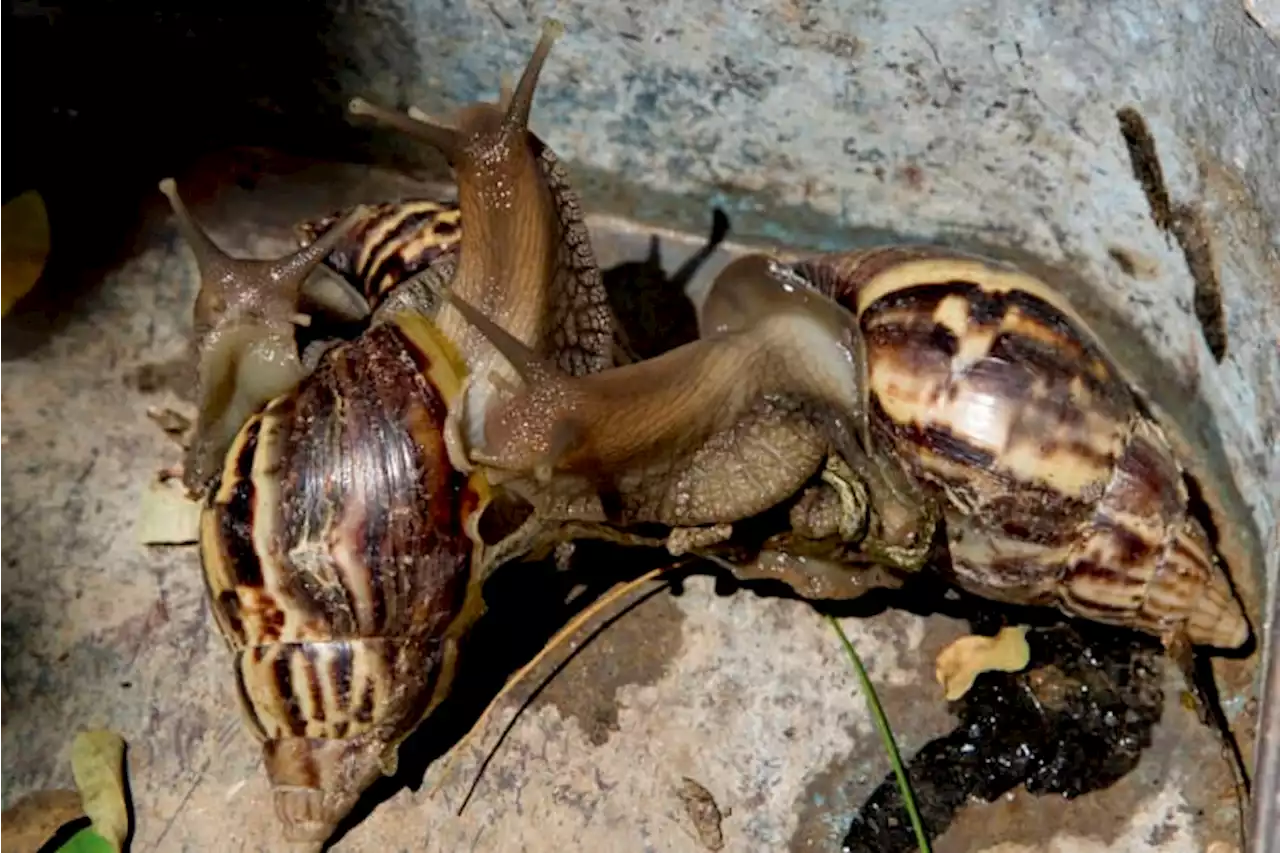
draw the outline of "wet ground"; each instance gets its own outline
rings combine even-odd
[[[431,850],[908,850],[912,847],[887,760],[837,638],[811,604],[746,589],[707,569],[653,591],[628,612],[614,606],[575,637],[580,648],[543,690],[537,685],[566,655],[547,660],[497,705],[473,738],[456,746],[499,688],[585,601],[644,568],[647,555],[584,549],[570,578],[539,565],[509,565],[490,582],[490,611],[477,629],[455,698],[403,751],[399,776],[378,787],[335,851]],[[136,537],[139,498],[158,468],[177,462],[179,449],[146,415],[147,407],[180,402],[189,387],[181,359],[196,280],[191,257],[167,222],[157,193],[157,212],[139,238],[137,252],[76,293],[45,292],[45,303],[5,322],[4,396],[3,771],[5,806],[27,791],[70,784],[67,752],[74,729],[105,724],[126,736],[137,821],[134,851],[270,850],[277,832],[256,750],[239,723],[224,646],[211,625],[194,548],[146,548]],[[1180,674],[1151,645],[1118,632],[1042,624],[1031,631],[1032,667],[1022,674],[984,674],[967,697],[948,705],[932,673],[937,652],[965,632],[995,633],[1002,620],[1020,618],[919,586],[849,604],[837,614],[869,668],[903,752],[937,851],[1049,849],[1197,851],[1238,838],[1236,791],[1218,739],[1186,702]],[[224,182],[225,163],[183,181],[184,194],[226,246],[265,254],[285,247],[290,223],[390,189],[411,193],[412,183],[351,169],[294,168],[288,180],[258,176],[204,204],[211,188]],[[601,217],[591,221],[602,266],[646,262],[652,231]],[[1228,663],[1222,704],[1248,755],[1251,716],[1246,668]],[[704,242],[706,234],[661,234],[660,259],[672,271]],[[527,701],[478,781],[462,815],[456,813],[489,749]],[[439,755],[457,753],[446,774]]]

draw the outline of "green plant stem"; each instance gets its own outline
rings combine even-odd
[[[853,666],[866,695],[873,719],[888,753],[907,812],[916,837],[920,853],[930,853],[930,844],[917,808],[912,788],[887,719],[867,672],[858,654],[837,620],[829,615],[825,616],[838,635]]]

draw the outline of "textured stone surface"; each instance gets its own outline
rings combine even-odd
[[[350,58],[333,91],[435,109],[496,92],[498,73],[523,64],[543,14],[560,15],[569,30],[547,64],[533,125],[567,160],[592,209],[691,231],[664,244],[672,268],[705,233],[711,202],[727,207],[739,238],[817,248],[843,247],[890,234],[978,241],[1031,252],[1048,262],[1073,265],[1093,286],[1081,299],[1137,373],[1191,423],[1216,422],[1224,460],[1251,509],[1273,579],[1280,560],[1280,437],[1280,178],[1270,153],[1280,149],[1280,52],[1237,2],[1022,3],[678,2],[660,4],[478,2],[339,4],[330,46]],[[156,468],[177,460],[177,451],[144,415],[146,406],[179,396],[172,387],[140,391],[139,370],[169,365],[180,354],[195,283],[189,253],[163,228],[3,368],[4,803],[34,788],[68,784],[70,731],[109,724],[128,738],[139,851],[270,849],[275,828],[257,755],[236,714],[223,645],[213,631],[192,549],[144,550],[133,537],[138,498]],[[834,849],[854,809],[885,774],[884,757],[835,637],[809,606],[742,593],[721,597],[700,577],[681,596],[652,598],[583,653],[517,723],[461,817],[453,815],[479,759],[513,709],[505,702],[436,793],[400,791],[339,841],[336,850],[702,850],[675,791],[685,775],[710,791],[723,813],[726,850]],[[1023,795],[962,814],[936,850],[1199,850],[1233,831],[1213,738],[1179,704],[1171,681],[1169,709],[1143,765],[1113,788],[1071,802]],[[891,612],[843,620],[883,693],[905,754],[952,726],[931,673],[934,654],[964,627],[944,617]],[[1215,364],[1192,315],[1192,281],[1181,252],[1155,228],[1125,154],[1114,113],[1134,104],[1151,125],[1174,200],[1204,207],[1219,260],[1228,329],[1227,360]],[[274,244],[244,237],[255,224],[280,225],[361,195],[352,171],[296,173],[286,192],[225,190],[207,212],[248,218],[219,232],[261,251]],[[643,258],[649,232],[598,218],[602,262]],[[1230,691],[1225,704],[1232,719],[1247,719],[1247,691]],[[1113,258],[1118,247],[1154,272],[1129,276]],[[207,194],[222,183],[216,169],[201,180]]]

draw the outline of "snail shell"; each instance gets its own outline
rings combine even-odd
[[[323,260],[326,267],[339,275],[365,298],[371,307],[376,308],[397,286],[427,269],[441,257],[456,254],[461,240],[461,211],[458,203],[421,199],[376,204],[364,210],[343,237]],[[300,246],[305,248],[311,245],[345,219],[350,213],[344,211],[297,225]]]
[[[793,267],[804,279],[854,312],[865,345],[867,412],[873,442],[937,495],[945,511],[952,569],[960,585],[987,597],[1025,604],[1055,603],[1070,614],[1214,647],[1238,648],[1250,637],[1250,625],[1206,529],[1194,514],[1182,464],[1160,423],[1078,314],[1051,286],[1008,265],[935,247],[891,247],[808,259]]]
[[[236,688],[248,727],[260,741],[278,815],[290,840],[323,842],[376,777],[394,770],[398,745],[448,692],[461,637],[481,610],[469,525],[488,497],[483,478],[456,471],[448,460],[442,429],[449,404],[459,393],[462,369],[448,342],[424,319],[407,317],[376,327],[357,340],[328,354],[308,380],[249,419],[236,437],[201,519],[201,556],[214,616],[235,655]]]
[[[500,356],[457,331],[422,281],[373,292],[395,276],[387,266],[351,255],[352,242],[383,240],[382,230],[401,216],[396,208],[355,209],[289,260],[251,263],[225,257],[186,212],[170,182],[165,183],[180,223],[196,251],[203,279],[195,313],[202,372],[218,380],[202,386],[202,395],[217,402],[217,431],[206,433],[201,458],[230,445],[208,486],[200,533],[201,559],[216,622],[235,655],[237,692],[249,727],[260,740],[277,812],[290,839],[319,848],[377,776],[394,771],[397,746],[449,692],[460,644],[482,608],[480,588],[488,563],[477,525],[490,497],[486,477],[454,465],[452,420],[475,372],[486,376]],[[471,223],[452,249],[437,254],[422,276],[482,297],[538,346],[577,370],[603,366],[611,341],[611,319],[576,201],[553,154],[526,127],[538,72],[560,28],[549,26],[507,104],[468,104],[452,127],[408,120],[366,104],[369,111],[424,134],[452,154],[460,186],[458,215]],[[292,325],[300,323],[301,279],[335,248],[348,257],[331,260],[331,268],[351,267],[378,308],[359,338],[322,350],[312,366],[298,354]],[[263,385],[255,369],[275,359],[286,367],[279,382]],[[421,218],[410,231],[390,244],[404,250],[421,231]],[[561,334],[567,318],[577,321],[577,334]]]

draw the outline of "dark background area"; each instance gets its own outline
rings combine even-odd
[[[342,65],[331,49],[335,7],[319,0],[264,3],[239,0],[212,4],[84,0],[52,4],[21,0],[5,5],[4,36],[7,74],[4,85],[4,201],[32,188],[41,192],[49,211],[55,259],[63,272],[99,268],[128,250],[141,211],[157,203],[156,181],[181,170],[206,154],[233,146],[252,146],[307,157],[362,159],[368,133],[347,122],[331,69]]]

